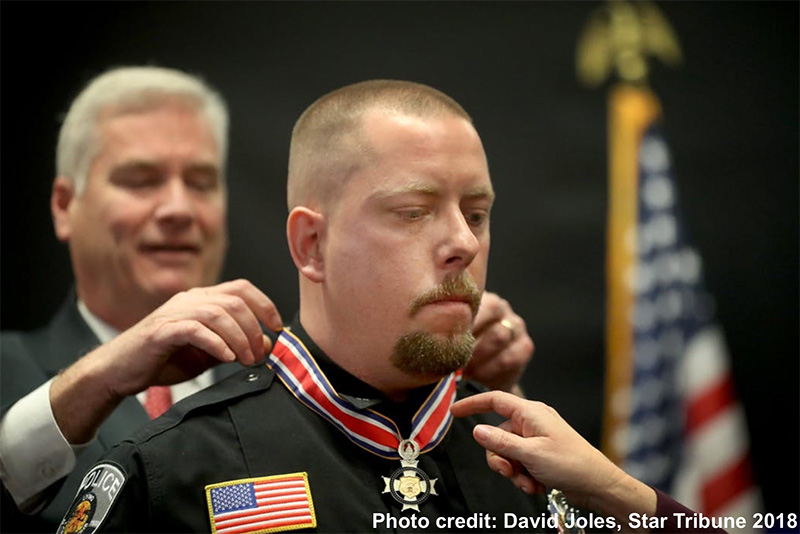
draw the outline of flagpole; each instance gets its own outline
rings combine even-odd
[[[634,313],[634,294],[633,287],[636,261],[638,180],[637,153],[639,142],[647,126],[660,115],[660,106],[652,92],[622,83],[612,89],[609,100],[609,181],[606,271],[607,290],[606,329],[606,352],[605,403],[602,448],[606,455],[619,465],[624,458],[626,437],[625,428],[630,415],[630,395],[633,365],[633,330],[630,324]]]
[[[625,456],[626,428],[630,413],[630,396],[632,379],[634,291],[633,287],[636,263],[638,182],[637,151],[644,131],[662,112],[656,96],[647,88],[647,55],[655,55],[671,65],[680,62],[681,54],[674,32],[655,6],[642,2],[634,5],[624,1],[611,1],[593,13],[578,43],[576,62],[578,78],[587,86],[597,86],[615,74],[621,81],[610,90],[608,108],[608,165],[609,179],[606,270],[607,290],[606,329],[606,369],[602,450],[614,462],[621,466]]]

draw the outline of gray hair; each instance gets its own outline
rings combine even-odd
[[[145,66],[141,67],[124,67],[112,69],[94,78],[73,101],[60,130],[56,153],[56,175],[67,177],[75,183],[77,192],[81,193],[85,185],[91,163],[100,148],[97,133],[98,118],[103,111],[112,108],[119,112],[153,109],[175,100],[192,105],[209,120],[218,148],[223,169],[227,155],[228,113],[224,100],[218,93],[199,78],[177,70],[158,67]]]

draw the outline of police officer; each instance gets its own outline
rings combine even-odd
[[[447,518],[484,519],[478,529],[495,530],[504,513],[543,518],[543,500],[520,492],[486,465],[483,449],[470,437],[475,423],[498,421],[481,414],[453,421],[448,408],[457,399],[479,390],[459,375],[473,353],[473,327],[484,288],[489,249],[489,214],[495,197],[483,147],[467,113],[453,100],[435,89],[416,83],[378,80],[348,86],[320,98],[303,113],[293,131],[289,162],[287,235],[291,254],[300,275],[300,316],[279,337],[266,365],[250,369],[198,394],[113,449],[88,474],[61,526],[65,532],[92,508],[83,528],[89,531],[186,531],[245,532],[318,528],[321,532],[391,530],[415,517],[423,530],[452,530]],[[94,485],[97,480],[119,481],[112,492]]]

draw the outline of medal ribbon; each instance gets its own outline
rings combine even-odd
[[[293,395],[310,409],[331,423],[358,445],[374,454],[388,459],[399,460],[398,447],[402,439],[395,423],[387,417],[371,409],[361,409],[337,393],[302,342],[289,329],[284,329],[279,336],[267,363]],[[457,382],[461,376],[460,370],[442,378],[412,419],[410,439],[414,440],[422,453],[428,452],[439,444],[449,429],[452,419],[449,409],[455,399]]]

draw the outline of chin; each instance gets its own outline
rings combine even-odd
[[[435,338],[445,341],[453,340],[454,338],[462,336],[470,332],[472,325],[471,324],[457,324],[443,325],[442,327],[433,329],[431,328],[422,330],[422,331]]]
[[[200,281],[195,279],[195,277],[177,276],[172,275],[170,276],[157,276],[149,285],[149,293],[159,298],[162,302],[167,300],[176,294],[203,285]]]

